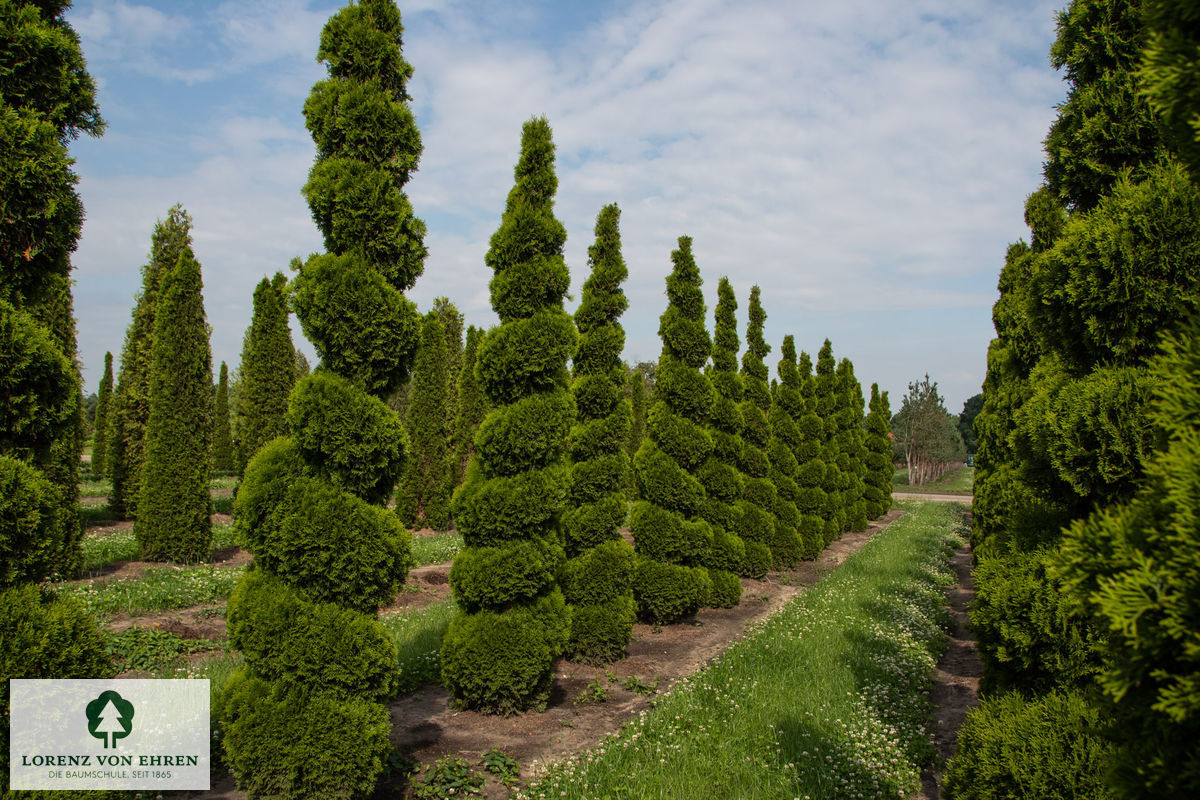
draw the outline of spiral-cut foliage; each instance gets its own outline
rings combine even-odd
[[[407,467],[396,493],[396,512],[407,525],[443,530],[450,526],[450,498],[454,487],[450,448],[450,420],[445,413],[449,402],[448,359],[445,331],[436,311],[425,314],[421,344],[418,351],[406,414],[407,428],[411,444]]]
[[[147,421],[141,491],[134,530],[143,558],[196,563],[210,552],[212,503],[209,492],[212,413],[212,376],[208,326],[203,303],[200,265],[187,248],[181,255],[178,266],[163,276],[152,352],[149,417]]]
[[[842,501],[847,513],[847,530],[864,531],[868,525],[865,497],[866,453],[863,428],[864,414],[864,400],[861,387],[854,374],[852,362],[844,357],[839,363],[837,371],[840,388],[840,412],[839,449],[844,456],[839,462],[839,468],[844,460],[847,486],[844,492]]]
[[[794,416],[798,439],[793,451],[797,461],[796,483],[797,487],[796,507],[800,517],[797,528],[801,541],[802,559],[815,559],[825,547],[824,514],[828,499],[822,487],[825,479],[826,466],[823,460],[822,423],[816,411],[815,381],[812,372],[812,362],[807,352],[801,352],[796,374],[800,399],[799,413]]]
[[[571,482],[565,459],[568,435],[575,417],[575,405],[568,390],[567,359],[575,352],[576,328],[562,306],[569,276],[561,253],[567,233],[552,211],[557,182],[550,125],[543,117],[525,122],[513,189],[485,260],[494,269],[490,298],[502,324],[489,332],[478,350],[476,373],[493,407],[475,437],[476,454],[453,501],[454,519],[466,545],[455,560],[450,581],[461,610],[450,623],[441,649],[443,681],[457,704],[489,712],[508,713],[543,706],[548,699],[554,662],[566,646],[570,619],[557,579],[564,557],[561,520]]]
[[[295,382],[295,353],[288,324],[288,312],[286,298],[280,289],[285,283],[282,273],[277,273],[275,281],[263,277],[254,292],[252,322],[245,335],[241,359],[241,382],[235,412],[235,428],[237,467],[240,473],[252,457],[265,443],[285,434],[288,399]]]
[[[799,462],[796,453],[802,442],[798,421],[804,410],[794,337],[789,335],[784,338],[781,349],[781,358],[777,366],[778,382],[773,386],[770,416],[771,436],[768,446],[768,453],[771,466],[768,474],[777,491],[775,508],[776,526],[775,536],[771,543],[772,563],[778,569],[788,569],[794,566],[804,553],[804,545],[800,529],[801,518],[798,506],[800,495],[797,481]]]
[[[826,493],[826,504],[823,512],[825,545],[837,539],[846,530],[847,516],[842,500],[847,477],[844,473],[839,458],[841,454],[838,446],[839,418],[839,389],[835,362],[830,341],[826,338],[819,353],[816,366],[815,393],[814,399],[816,412],[821,421],[821,459],[825,465],[825,477],[820,487]]]
[[[107,475],[106,465],[108,450],[108,432],[113,386],[113,358],[111,352],[105,352],[105,368],[99,387],[93,427],[93,446],[90,467],[93,479],[101,480]]]
[[[422,151],[405,87],[412,70],[401,55],[401,18],[392,0],[362,0],[338,11],[323,28],[319,53],[331,76],[315,85],[304,110],[318,157],[304,190],[329,252],[309,258],[294,281],[293,306],[301,325],[321,357],[321,368],[297,383],[288,402],[287,435],[265,445],[249,462],[233,508],[240,532],[256,562],[230,599],[230,642],[246,654],[246,668],[229,692],[226,732],[227,761],[251,797],[293,798],[362,796],[370,792],[382,770],[388,732],[386,709],[380,703],[395,687],[395,649],[375,616],[378,605],[389,602],[411,563],[408,534],[384,505],[403,469],[408,446],[401,420],[383,401],[406,377],[417,345],[419,316],[403,293],[422,271],[424,224],[414,216],[402,187]]]
[[[759,286],[753,286],[750,295],[747,332],[747,349],[742,358],[741,367],[744,395],[740,408],[743,416],[741,469],[744,475],[744,499],[739,507],[741,522],[738,532],[745,544],[746,555],[745,574],[752,577],[761,577],[771,565],[770,544],[776,537],[774,509],[778,500],[776,488],[769,478],[770,462],[767,450],[770,442],[770,427],[769,416],[771,401],[767,380],[769,372],[764,360],[771,350],[762,335],[766,316],[761,304]]]
[[[640,499],[632,506],[631,527],[640,563],[637,568],[634,587],[639,616],[657,622],[670,622],[695,612],[707,601],[712,586],[705,567],[713,542],[713,527],[701,517],[707,498],[697,473],[710,456],[714,445],[706,428],[713,403],[713,389],[701,369],[710,356],[711,342],[704,323],[705,311],[700,274],[693,257],[690,237],[680,236],[678,249],[672,252],[673,271],[666,280],[669,305],[661,317],[659,331],[663,344],[656,380],[658,398],[648,413],[646,438],[633,459]]]
[[[868,412],[864,425],[866,454],[864,460],[866,469],[864,495],[866,516],[872,520],[880,518],[890,509],[892,500],[891,490],[893,469],[891,440],[888,435],[891,415],[887,392],[880,392],[877,383],[872,383]]]
[[[570,434],[568,447],[573,469],[567,509],[563,518],[568,559],[562,589],[571,610],[572,625],[566,653],[575,661],[607,663],[623,657],[634,622],[633,578],[634,552],[617,532],[626,515],[626,476],[629,466],[625,447],[631,420],[630,402],[623,398],[625,368],[620,359],[625,334],[618,321],[628,304],[621,287],[628,274],[621,253],[618,207],[614,204],[603,207],[597,218],[594,243],[589,249],[591,273],[584,284],[581,304],[574,317],[581,337],[574,359],[572,390],[577,409],[577,422]]]

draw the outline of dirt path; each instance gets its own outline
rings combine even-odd
[[[949,643],[935,670],[935,682],[930,695],[934,705],[934,742],[938,752],[938,765],[934,768],[925,770],[922,775],[922,790],[916,800],[940,800],[939,787],[945,762],[953,753],[966,713],[979,704],[978,694],[982,667],[976,647],[975,636],[969,631],[967,611],[976,592],[971,569],[972,550],[968,544],[954,554],[950,563],[959,580],[948,593],[951,619],[951,625],[948,631]]]

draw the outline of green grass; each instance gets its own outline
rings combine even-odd
[[[974,468],[963,466],[947,473],[938,480],[929,482],[921,486],[909,486],[907,482],[907,469],[897,469],[893,476],[893,492],[923,492],[970,495],[973,491],[973,484]]]
[[[83,571],[88,572],[118,561],[137,560],[140,556],[133,530],[129,529],[102,536],[84,536],[81,544]],[[212,549],[216,550],[234,545],[234,529],[230,523],[213,525]]]
[[[912,796],[920,787],[920,769],[936,755],[926,729],[931,707],[926,694],[939,650],[944,646],[944,587],[952,582],[947,556],[961,543],[962,516],[957,507],[907,500],[900,504],[910,512],[775,616],[753,628],[705,670],[682,681],[655,706],[592,749],[551,767],[544,777],[514,796],[520,798],[744,798],[900,798]]]
[[[52,587],[60,593],[76,597],[94,614],[126,613],[132,615],[177,609],[221,601],[227,598],[245,567],[194,566],[168,566],[147,568],[139,577],[133,579],[91,580],[69,584],[57,584]]]
[[[80,496],[102,496],[106,497],[111,493],[112,487],[111,480],[107,479],[94,480],[82,479],[78,484]],[[221,474],[213,477],[210,481],[210,489],[226,489],[234,487],[238,480],[235,474]]]
[[[397,645],[399,653],[400,693],[406,694],[428,684],[440,683],[440,651],[442,639],[457,606],[451,598],[413,611],[384,615],[380,620]]]
[[[205,639],[184,639],[168,631],[131,627],[121,632],[108,634],[108,648],[110,656],[114,659],[115,671],[119,673],[135,670],[146,672],[159,672],[181,657],[193,653],[220,649],[220,643]]]
[[[412,538],[412,554],[418,566],[444,563],[452,560],[464,545],[461,534],[453,532],[446,532],[429,536]]]

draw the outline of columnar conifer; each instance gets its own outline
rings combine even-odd
[[[838,432],[839,388],[831,343],[827,338],[818,354],[816,367],[815,398],[816,412],[822,423],[822,460],[826,466],[825,477],[821,487],[826,495],[826,505],[823,513],[825,545],[838,539],[846,528],[846,513],[843,503],[843,484],[845,477],[839,464]]]
[[[473,325],[468,327],[458,383],[458,414],[455,431],[455,486],[461,484],[465,478],[467,465],[474,452],[474,440],[477,429],[487,413],[489,406],[476,372],[477,352],[485,333],[483,329]]]
[[[212,374],[208,327],[203,304],[201,268],[188,247],[181,255],[177,267],[162,277],[151,362],[149,414],[146,427],[143,470],[134,532],[144,559],[197,562],[209,555],[211,540],[210,455],[212,419]]]
[[[424,225],[414,214],[402,189],[422,150],[405,89],[412,70],[401,54],[402,19],[392,0],[362,0],[336,12],[323,28],[318,54],[330,76],[314,85],[304,110],[318,155],[304,191],[329,252],[308,258],[294,281],[294,312],[321,359],[321,367],[294,387],[287,414],[289,435],[269,443],[249,462],[233,508],[239,532],[255,561],[228,601],[230,642],[242,652],[246,666],[225,692],[227,762],[250,797],[339,798],[369,795],[384,767],[391,723],[383,703],[396,687],[396,647],[376,617],[378,607],[391,601],[411,562],[408,533],[385,504],[403,468],[407,443],[401,421],[383,400],[406,379],[418,337],[419,313],[403,294],[422,272]]]
[[[797,493],[796,504],[800,517],[797,527],[801,542],[802,559],[815,559],[825,547],[824,526],[824,515],[828,499],[822,487],[825,479],[826,466],[823,460],[822,423],[816,412],[815,380],[812,373],[812,362],[807,352],[801,352],[796,373],[801,401],[800,412],[795,418],[798,436],[798,442],[793,451],[798,463],[796,475]]]
[[[783,341],[778,369],[779,383],[775,385],[770,413],[771,436],[768,446],[768,454],[771,465],[768,475],[778,492],[774,509],[776,521],[775,535],[770,544],[773,566],[779,569],[790,569],[800,560],[803,550],[799,529],[800,516],[796,503],[799,498],[799,488],[795,480],[798,464],[795,452],[802,442],[796,419],[804,412],[793,336],[787,335]]]
[[[619,208],[614,203],[601,209],[595,227],[595,242],[589,249],[590,275],[584,284],[581,304],[574,317],[581,338],[573,360],[572,392],[577,406],[577,423],[571,430],[568,447],[572,464],[571,485],[563,520],[567,557],[562,589],[571,611],[571,632],[565,653],[574,660],[589,663],[608,663],[624,656],[635,617],[633,591],[634,551],[618,534],[626,513],[626,485],[629,460],[625,447],[631,420],[630,404],[624,397],[625,369],[620,357],[625,338],[618,320],[629,304],[620,286],[629,274],[622,257],[619,229]]]
[[[450,526],[450,496],[454,488],[450,446],[450,421],[446,415],[449,393],[447,345],[445,331],[437,311],[430,311],[425,315],[420,347],[417,354],[406,413],[406,420],[410,443],[408,462],[396,493],[396,512],[406,525],[444,530]]]
[[[106,352],[104,373],[99,386],[93,429],[93,444],[90,468],[94,479],[102,479],[108,474],[107,464],[111,401],[113,389],[113,358],[111,352]]]
[[[695,474],[711,454],[714,445],[706,428],[713,401],[712,386],[701,370],[710,356],[711,342],[705,327],[705,311],[700,274],[692,255],[692,238],[681,235],[678,249],[671,253],[674,269],[667,279],[668,307],[660,318],[659,334],[664,343],[656,374],[657,398],[647,415],[647,436],[633,459],[640,499],[632,506],[631,527],[638,555],[634,589],[640,617],[657,622],[670,622],[694,613],[708,601],[712,584],[704,565],[713,541],[712,526],[701,517],[706,500],[704,488]]]
[[[162,276],[176,267],[183,252],[191,246],[191,218],[179,204],[169,210],[166,218],[155,223],[149,260],[142,268],[142,289],[136,300],[123,346],[116,388],[109,451],[112,488],[109,499],[110,512],[119,517],[134,517],[140,492],[146,420],[149,413],[149,393],[153,339]]]
[[[458,408],[459,396],[458,385],[462,367],[464,343],[463,338],[463,315],[447,297],[439,297],[434,299],[432,310],[438,317],[443,329],[446,346],[447,399],[444,411],[447,419],[447,429],[452,436],[458,419]],[[454,451],[453,442],[448,453],[452,456]]]
[[[740,528],[744,483],[740,468],[743,446],[741,437],[742,415],[739,407],[743,394],[742,382],[738,372],[737,352],[739,347],[736,325],[736,297],[727,277],[719,281],[711,364],[706,371],[715,392],[708,428],[714,445],[713,452],[698,473],[707,494],[702,515],[713,527],[713,544],[706,561],[713,587],[710,605],[717,607],[732,607],[741,599],[741,585],[736,575],[745,568],[745,546],[737,532]]]
[[[646,400],[646,384],[644,374],[639,370],[634,369],[629,378],[629,389],[631,409],[631,425],[626,449],[631,459],[640,447],[645,434]],[[632,469],[630,473],[631,487],[634,477]]]
[[[744,474],[745,499],[742,508],[740,534],[746,549],[745,574],[751,577],[761,577],[771,565],[770,544],[776,537],[774,511],[778,499],[775,487],[769,478],[770,462],[767,451],[770,440],[769,414],[771,399],[767,379],[769,372],[764,360],[770,349],[762,335],[766,316],[761,304],[759,286],[753,286],[750,295],[746,340],[747,348],[742,357],[741,375],[745,394],[741,407],[743,419],[743,449],[741,469]]]
[[[241,384],[234,415],[234,432],[239,472],[244,470],[246,464],[265,443],[286,433],[288,399],[295,382],[295,353],[288,324],[288,308],[283,290],[286,284],[281,272],[273,279],[263,278],[254,290],[252,322],[245,334],[240,367]]]
[[[873,383],[867,416],[864,424],[866,453],[865,460],[866,468],[864,498],[866,502],[866,513],[869,519],[878,519],[890,509],[892,497],[891,493],[893,468],[892,461],[892,444],[889,436],[891,415],[887,392],[880,392],[877,383]]]
[[[229,472],[234,470],[235,463],[231,429],[231,420],[229,402],[229,389],[228,368],[223,360],[220,367],[218,383],[215,392],[213,411],[213,435],[212,454],[213,470],[219,472]]]
[[[864,498],[866,469],[863,424],[864,401],[860,384],[855,377],[852,362],[844,357],[838,364],[838,376],[842,391],[841,400],[839,448],[844,455],[846,488],[844,492],[843,505],[847,510],[847,530],[860,531],[867,528],[866,502]]]
[[[441,650],[443,680],[455,702],[489,712],[508,713],[544,705],[549,696],[555,658],[562,653],[569,633],[569,616],[556,578],[564,559],[560,520],[571,478],[565,459],[568,433],[576,417],[566,367],[578,340],[574,324],[561,305],[570,281],[562,253],[567,231],[552,213],[557,183],[550,125],[543,117],[524,123],[520,156],[500,227],[493,236],[485,261],[495,272],[490,284],[492,305],[500,320],[478,348],[476,372],[493,407],[475,437],[476,455],[453,502],[454,518],[466,546],[455,559],[450,578],[460,611],[450,623]]]

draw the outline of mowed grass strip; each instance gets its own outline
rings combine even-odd
[[[132,528],[101,536],[85,536],[81,543],[83,571],[98,569],[118,561],[138,560],[141,556]],[[213,524],[212,550],[218,550],[236,545],[232,523]]]
[[[944,587],[953,583],[948,557],[962,542],[962,512],[955,506],[901,500],[898,505],[909,512],[779,613],[749,632],[706,669],[682,681],[655,706],[594,748],[551,767],[542,778],[514,796],[527,800],[546,798],[797,798],[843,800],[910,797],[920,788],[920,769],[935,757],[927,727],[931,708],[926,694],[936,660],[945,643]]]
[[[411,611],[404,611],[381,616],[380,620],[397,646],[400,677],[399,694],[406,694],[428,684],[441,684],[440,648],[443,636],[456,609],[453,599],[448,599]]]
[[[925,484],[921,486],[910,486],[907,482],[907,469],[897,469],[893,476],[893,492],[941,493],[969,495],[973,493],[973,487],[974,467],[963,466],[947,473],[937,480]]]

